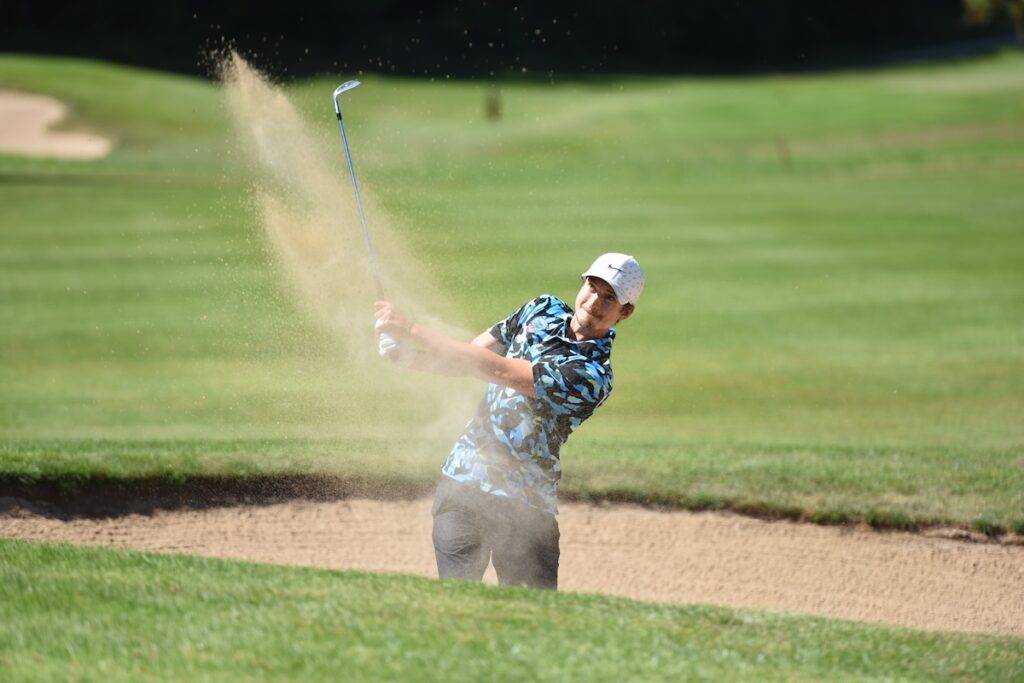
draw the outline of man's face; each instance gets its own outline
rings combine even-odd
[[[584,280],[575,301],[575,317],[581,328],[590,333],[602,333],[633,313],[633,304],[620,304],[611,286],[603,280],[588,276]]]

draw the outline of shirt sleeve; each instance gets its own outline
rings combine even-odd
[[[536,397],[546,407],[557,415],[566,415],[583,419],[606,400],[611,390],[611,383],[609,373],[600,363],[579,358],[560,360],[556,358],[541,357],[532,366]]]
[[[519,334],[524,323],[523,317],[529,308],[533,305],[536,299],[525,304],[505,319],[494,324],[489,330],[490,335],[500,341],[506,349],[510,347],[514,338]]]

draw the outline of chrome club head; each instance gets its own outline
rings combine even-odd
[[[340,106],[338,100],[340,95],[347,91],[355,88],[360,85],[360,81],[356,80],[350,80],[338,86],[333,93],[333,97],[336,113],[340,118]]]

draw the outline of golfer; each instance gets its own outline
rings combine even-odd
[[[570,434],[606,400],[612,388],[611,352],[616,324],[629,317],[644,286],[644,273],[634,257],[612,252],[601,256],[583,274],[574,309],[553,295],[538,296],[467,344],[411,320],[385,301],[375,302],[375,316],[381,355],[398,362],[400,366],[450,375],[478,377],[489,382],[484,398],[444,462],[433,506],[433,540],[439,577],[480,581],[490,560],[501,583],[557,589],[559,550],[556,492],[561,473],[559,450]]]

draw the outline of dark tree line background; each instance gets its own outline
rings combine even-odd
[[[306,2],[207,4],[166,0],[156,3],[103,1],[54,2],[0,0],[0,50],[85,56],[190,73],[207,73],[209,51],[231,44],[276,76],[360,70],[430,76],[578,75],[605,72],[679,72],[809,68],[876,61],[927,49],[936,50],[1006,31],[965,21],[964,0],[680,0],[676,2],[610,2],[598,0],[478,0],[474,2],[412,2],[404,0],[338,0],[328,5]]]

